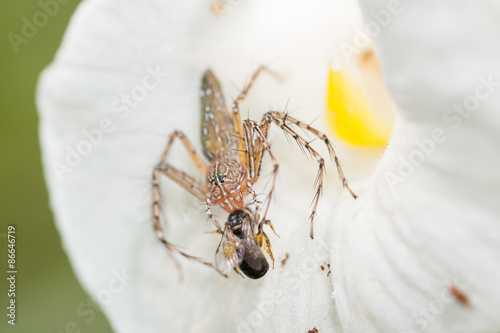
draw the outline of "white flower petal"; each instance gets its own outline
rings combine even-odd
[[[497,284],[500,273],[500,207],[498,203],[500,179],[500,155],[498,151],[500,115],[500,45],[495,42],[500,26],[500,9],[495,1],[470,2],[464,1],[420,1],[400,3],[400,14],[392,15],[390,25],[373,39],[378,52],[383,76],[391,92],[399,113],[391,142],[374,176],[367,184],[367,189],[356,203],[347,201],[339,209],[332,235],[333,282],[336,289],[336,302],[344,330],[350,332],[495,332],[500,326],[500,289]],[[366,22],[374,21],[373,14],[389,8],[391,1],[361,1]],[[468,296],[470,305],[461,304],[448,290],[453,283]],[[454,105],[462,105],[462,114],[454,110]],[[492,80],[494,84],[483,83]]]

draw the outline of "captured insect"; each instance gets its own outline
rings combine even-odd
[[[239,273],[238,268],[248,277],[254,279],[260,278],[266,274],[269,268],[268,262],[260,248],[259,242],[260,236],[259,232],[255,233],[254,228],[258,218],[252,218],[252,212],[248,210],[243,210],[237,209],[230,214],[226,223],[221,240],[216,252],[215,260],[216,268],[226,275],[231,269],[235,269]],[[272,253],[270,250],[270,243],[265,245],[266,252],[272,257]],[[265,238],[268,241],[267,235]]]
[[[180,254],[187,258],[211,267],[225,277],[232,267],[238,272],[238,267],[247,277],[260,278],[268,271],[268,264],[262,251],[266,252],[274,262],[269,239],[263,230],[263,225],[269,225],[274,232],[271,222],[266,218],[273,193],[279,166],[268,141],[269,127],[274,123],[286,133],[292,136],[298,144],[309,152],[318,161],[317,187],[311,219],[310,235],[313,239],[313,223],[319,199],[322,192],[324,171],[324,159],[290,126],[297,126],[319,138],[325,143],[331,156],[335,161],[339,175],[345,188],[356,198],[347,183],[332,145],[326,135],[308,125],[282,112],[272,111],[266,113],[260,124],[250,119],[242,121],[240,116],[239,105],[245,98],[259,74],[267,68],[261,66],[253,75],[247,85],[233,102],[231,113],[226,105],[220,84],[214,74],[208,69],[203,76],[201,91],[201,141],[203,154],[210,163],[209,165],[197,154],[193,146],[182,132],[176,131],[171,135],[159,162],[154,169],[152,178],[153,190],[153,224],[159,239],[169,250]],[[216,253],[215,265],[185,253],[166,240],[160,221],[160,177],[162,173],[206,203],[207,214],[216,227],[215,233],[222,234],[222,239]],[[180,139],[195,165],[206,179],[202,182],[167,163],[166,159],[175,138]],[[259,218],[260,204],[252,185],[260,178],[263,156],[267,152],[273,164],[272,182],[267,198],[267,204],[262,218]],[[230,214],[223,231],[210,210],[212,204],[218,205]],[[255,214],[245,208],[244,198],[251,194],[255,209]]]

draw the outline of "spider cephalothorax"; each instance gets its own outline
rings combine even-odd
[[[208,179],[208,191],[211,196],[211,201],[230,213],[235,209],[244,207],[244,198],[247,193],[247,182],[246,171],[242,164],[231,158],[223,157],[213,162],[207,174]]]

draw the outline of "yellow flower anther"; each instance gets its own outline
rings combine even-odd
[[[391,101],[382,81],[378,68],[378,64],[373,51],[369,51],[361,56],[356,66],[352,65],[348,66],[336,64],[332,65],[329,73],[327,105],[327,121],[330,128],[340,139],[352,145],[370,147],[385,146],[390,137],[394,120],[394,112]]]

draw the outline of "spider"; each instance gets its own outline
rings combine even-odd
[[[319,165],[316,183],[317,187],[311,216],[310,237],[313,238],[313,224],[319,199],[322,192],[325,166],[324,158],[311,147],[308,142],[291,127],[296,126],[319,138],[324,142],[336,164],[339,175],[345,187],[355,199],[356,196],[349,187],[331,143],[325,134],[283,112],[273,111],[265,113],[260,124],[250,119],[242,121],[240,116],[239,107],[257,78],[266,68],[262,66],[255,71],[247,85],[234,101],[230,111],[226,105],[220,84],[214,74],[209,69],[203,74],[201,92],[201,141],[203,154],[210,163],[206,163],[183,133],[178,131],[171,134],[166,147],[159,162],[154,169],[152,177],[153,191],[153,224],[159,239],[169,250],[176,252],[187,258],[214,268],[223,276],[227,276],[228,268],[233,268],[238,272],[238,267],[249,262],[261,262],[261,255],[255,251],[255,243],[267,253],[274,263],[269,239],[263,230],[263,225],[269,225],[274,232],[271,222],[266,219],[274,189],[279,166],[268,141],[269,130],[272,124],[279,126],[285,133],[291,135],[300,146],[306,150],[315,158]],[[222,234],[222,239],[216,253],[216,265],[187,254],[165,239],[160,219],[160,190],[159,186],[161,173],[166,175],[199,199],[205,202],[207,214],[216,227],[215,233]],[[166,160],[172,144],[176,139],[180,140],[197,168],[206,179],[202,182],[172,166]],[[272,181],[263,218],[259,218],[258,213],[260,206],[253,186],[260,176],[263,158],[265,151],[269,155],[273,165]],[[218,205],[231,215],[223,229],[210,211],[214,204]],[[245,209],[244,198],[250,194],[255,205],[255,214]],[[241,227],[245,228],[243,237],[238,237]],[[248,253],[254,253],[254,259],[248,258]]]

